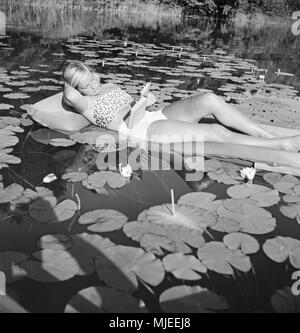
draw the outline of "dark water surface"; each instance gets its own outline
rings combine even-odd
[[[84,60],[99,72],[102,82],[113,82],[120,85],[135,97],[146,82],[151,81],[158,102],[151,109],[157,109],[171,102],[198,92],[213,91],[221,95],[231,90],[217,90],[229,84],[235,85],[232,91],[242,94],[242,84],[248,84],[247,89],[259,91],[258,69],[267,69],[266,82],[274,87],[268,88],[279,96],[299,98],[300,80],[299,38],[291,33],[292,20],[266,20],[217,22],[201,19],[159,19],[112,13],[98,14],[90,12],[17,8],[1,4],[0,8],[6,15],[6,25],[0,36],[0,117],[11,116],[20,118],[27,106],[62,90],[61,74],[68,61],[75,59]],[[200,279],[177,278],[169,271],[161,283],[150,285],[139,279],[138,288],[127,287],[133,282],[124,281],[124,268],[107,266],[111,276],[117,276],[114,282],[97,266],[99,278],[94,269],[87,269],[85,259],[81,260],[80,265],[84,273],[61,282],[58,276],[56,282],[42,282],[38,271],[44,268],[27,268],[28,276],[7,283],[7,292],[30,312],[63,312],[66,305],[77,292],[88,287],[105,285],[114,289],[132,293],[136,298],[145,302],[148,312],[172,309],[159,299],[163,292],[174,286],[200,286],[225,297],[228,307],[223,306],[224,299],[211,300],[210,311],[236,311],[241,312],[272,311],[271,298],[277,290],[292,285],[291,275],[299,266],[299,243],[294,252],[296,264],[284,259],[280,263],[272,261],[263,251],[263,243],[278,236],[300,240],[300,228],[295,218],[290,219],[282,215],[278,208],[286,203],[281,199],[286,193],[280,192],[281,201],[266,208],[276,220],[276,226],[268,232],[249,232],[239,229],[257,240],[260,246],[259,251],[248,256],[251,260],[251,269],[243,271],[235,267],[232,274],[222,274],[222,262],[217,262],[215,269],[210,268]],[[118,189],[106,188],[107,192],[100,194],[77,183],[67,183],[59,177],[68,170],[92,173],[97,169],[93,163],[97,155],[79,144],[68,147],[57,147],[40,143],[33,139],[31,134],[40,128],[39,124],[34,123],[18,134],[19,142],[12,153],[23,161],[19,164],[12,164],[1,169],[4,187],[14,183],[33,189],[37,186],[45,186],[52,190],[58,202],[68,198],[76,202],[75,193],[80,199],[80,214],[97,209],[111,209],[119,211],[127,216],[129,221],[135,221],[141,212],[153,206],[170,202],[170,190],[174,188],[175,202],[184,194],[201,191],[216,194],[215,200],[228,199],[226,191],[231,185],[215,181],[206,173],[199,182],[185,182],[186,170],[144,171],[137,173],[130,183]],[[39,237],[50,234],[74,235],[86,232],[96,235],[75,221],[78,216],[56,223],[42,223],[29,217],[27,212],[19,214],[11,209],[8,202],[1,203],[0,242],[0,254],[9,251],[18,251],[29,256],[40,249],[36,243]],[[118,245],[138,247],[139,243],[127,237],[122,230],[97,233]],[[202,234],[206,242],[216,241],[221,242],[227,233],[209,229]],[[285,116],[257,113],[252,116],[267,123],[273,119],[276,124]],[[49,184],[43,184],[43,177],[50,173],[57,175],[59,179]],[[265,181],[259,173],[253,182],[274,189],[272,185]],[[295,127],[299,124],[296,113],[294,119],[289,113],[287,123]],[[279,67],[282,72],[292,73],[294,76],[278,76],[274,74]],[[80,301],[91,311],[91,297]],[[107,300],[106,311],[110,312],[113,306]],[[197,247],[191,246],[191,253],[197,255]],[[100,249],[92,241],[87,247]],[[286,300],[293,296],[285,291]],[[196,300],[185,300],[195,306]],[[181,298],[192,296],[183,292]],[[164,255],[171,253],[170,249],[164,251]],[[55,158],[60,151],[63,157]],[[232,171],[228,179],[234,179]]]

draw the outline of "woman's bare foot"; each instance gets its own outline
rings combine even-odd
[[[283,142],[283,149],[287,151],[296,152],[300,151],[300,135],[295,135],[297,136],[285,137],[287,138],[282,138]]]

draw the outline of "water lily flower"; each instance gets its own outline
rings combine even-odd
[[[259,75],[259,79],[260,81],[264,81],[265,79],[265,75]]]
[[[241,177],[245,179],[245,178],[249,180],[251,181],[249,182],[252,182],[254,178],[256,173],[256,169],[252,167],[251,168],[247,167],[240,170]]]
[[[51,173],[49,174],[43,178],[43,183],[50,183],[56,180],[57,178],[57,176],[53,173]]]
[[[128,164],[124,167],[122,167],[122,163],[119,164],[119,169],[120,173],[122,176],[127,178],[131,177],[133,170],[132,172],[132,168],[130,164]]]

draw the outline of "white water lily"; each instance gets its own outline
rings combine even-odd
[[[254,178],[256,173],[256,169],[252,167],[250,168],[251,167],[247,167],[240,170],[241,177],[245,179],[245,178],[251,181],[253,181]]]
[[[265,79],[265,75],[259,75],[259,79],[260,81],[264,81]]]
[[[119,169],[120,173],[122,176],[127,178],[131,177],[133,170],[132,172],[132,168],[130,164],[128,164],[124,167],[122,167],[122,163],[119,164]]]
[[[43,183],[50,183],[56,180],[57,178],[57,176],[53,173],[51,173],[49,174],[43,178]]]

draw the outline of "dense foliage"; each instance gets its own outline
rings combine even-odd
[[[237,12],[249,13],[258,12],[266,13],[272,15],[286,15],[290,14],[293,10],[300,10],[300,2],[297,0],[176,0],[176,3],[181,6],[184,7],[186,12],[194,14],[199,13],[214,15],[220,17],[224,17]],[[174,0],[162,0],[159,2],[165,3],[174,4]]]

